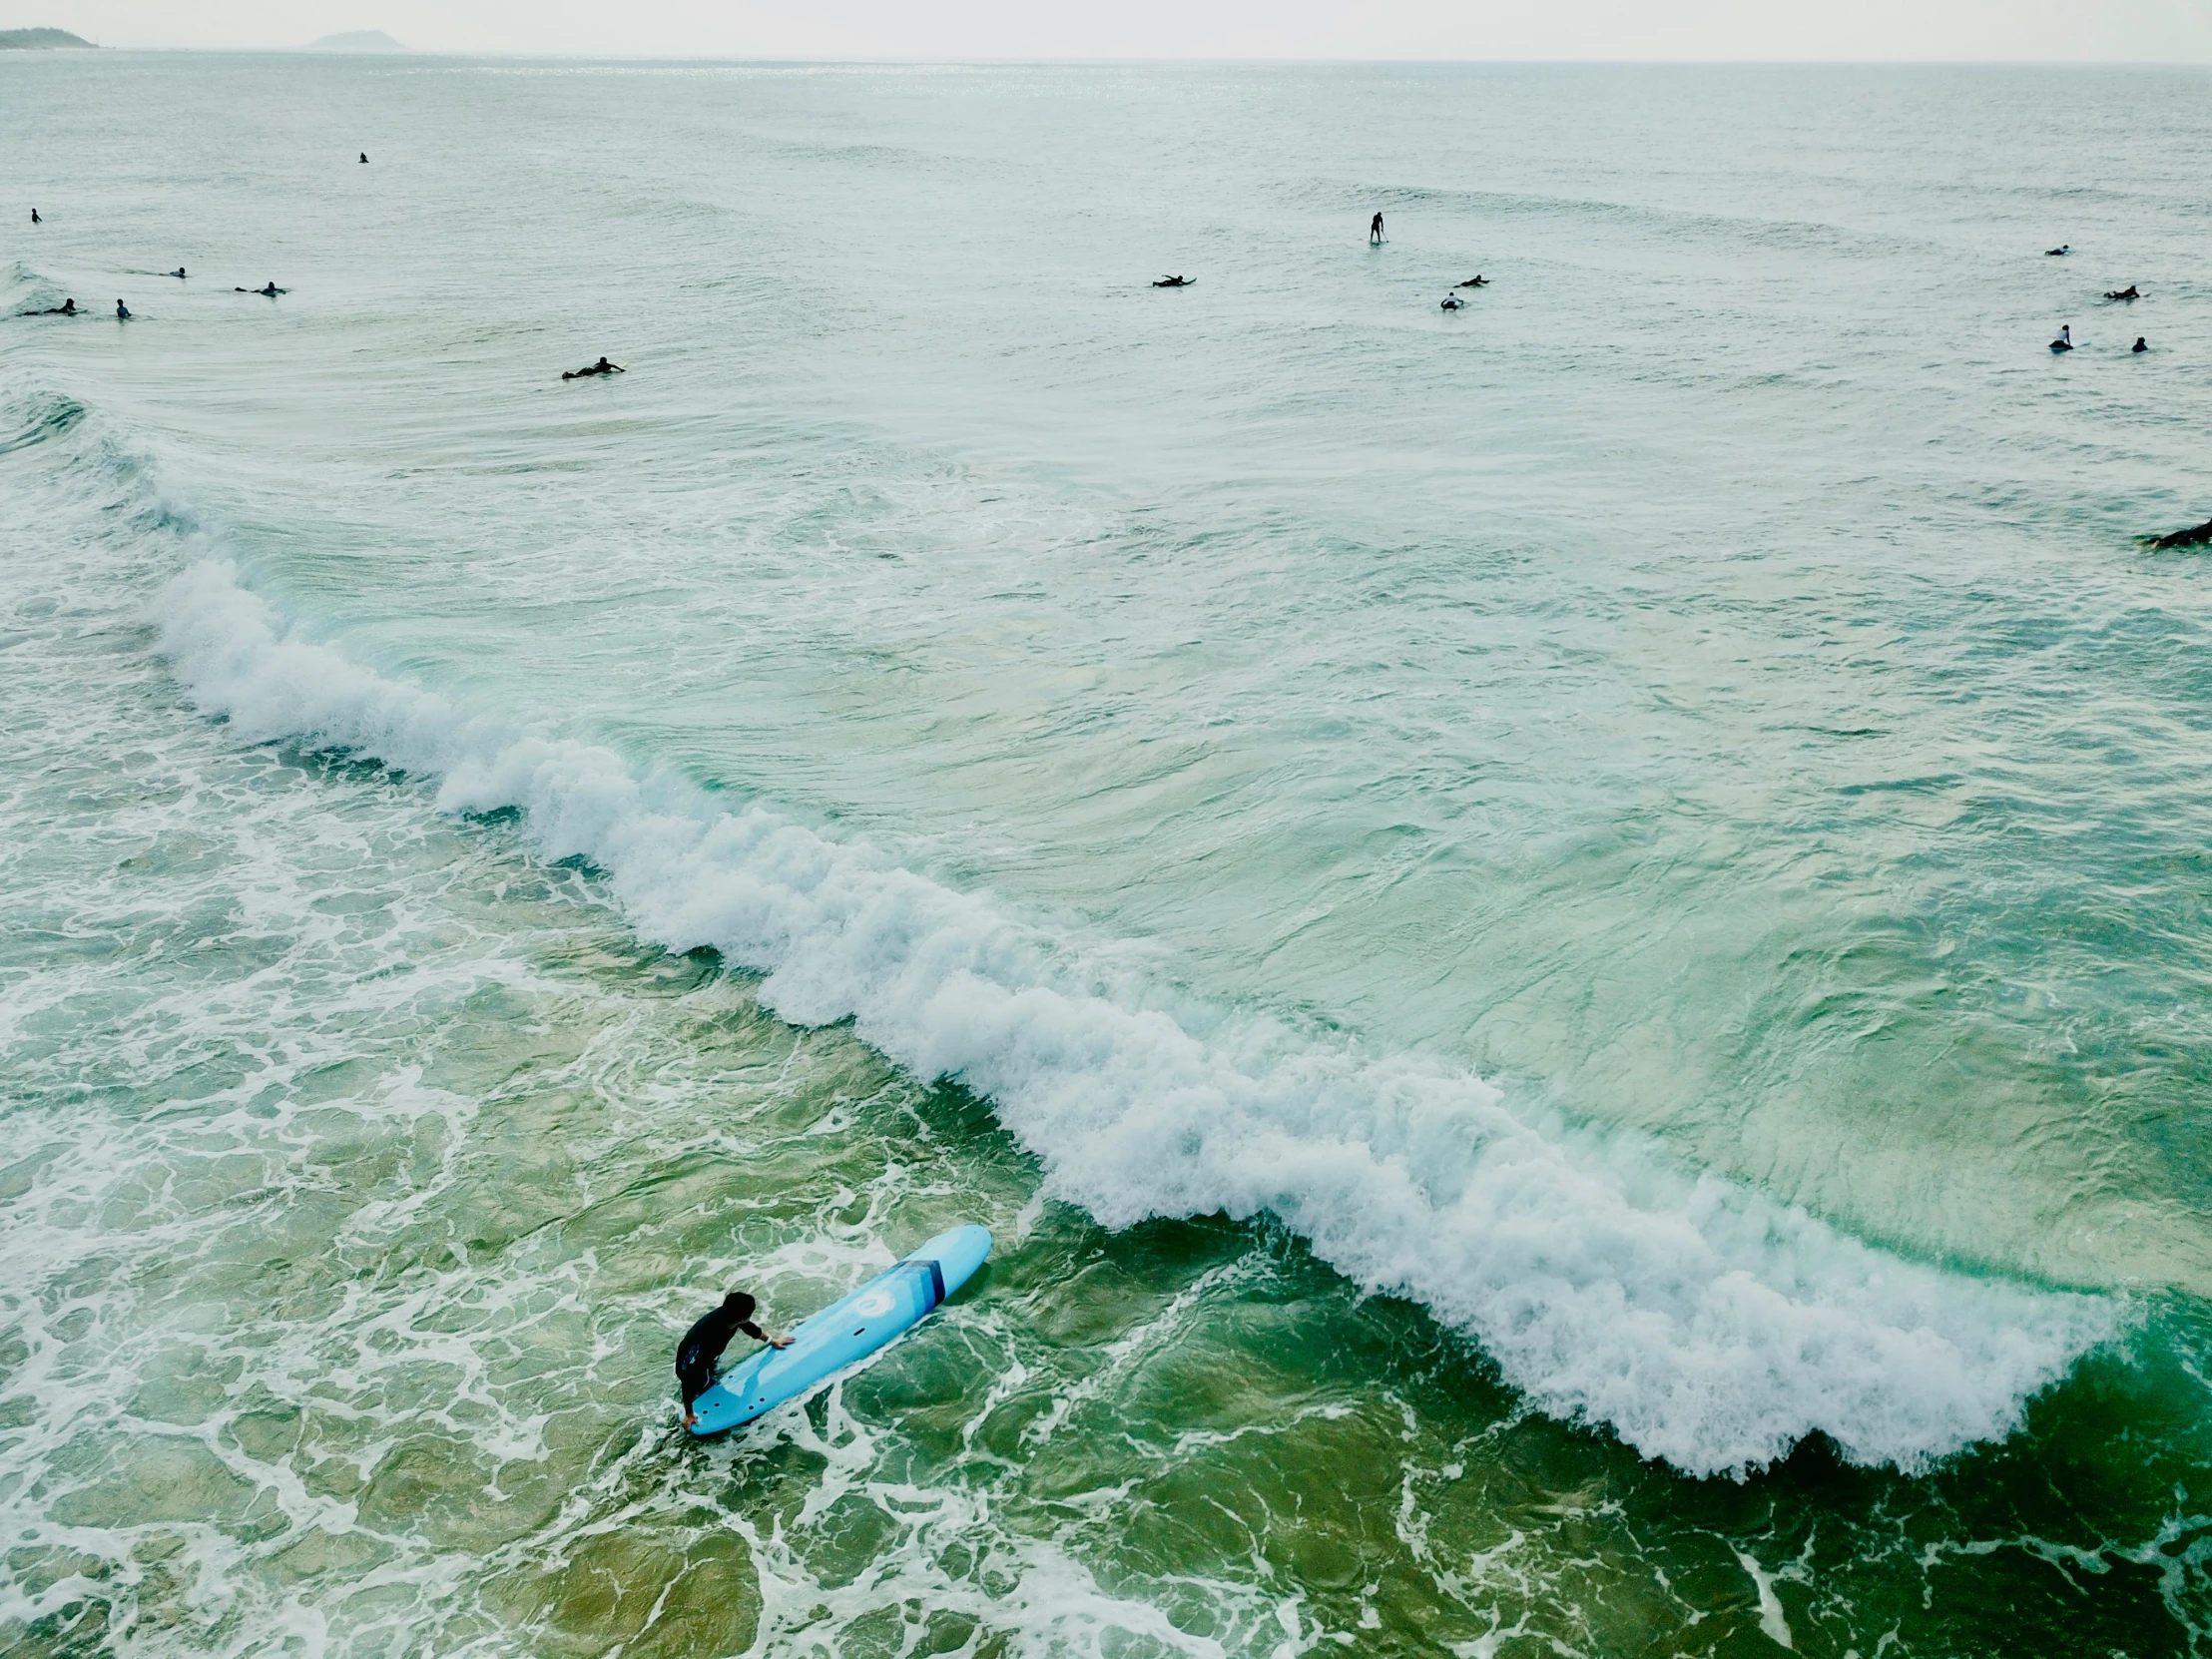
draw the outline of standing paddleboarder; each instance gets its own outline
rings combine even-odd
[[[1371,225],[1371,233],[1370,238],[1371,246],[1381,246],[1383,240],[1383,215],[1379,211],[1374,215]]]

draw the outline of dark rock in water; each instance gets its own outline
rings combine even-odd
[[[93,43],[59,28],[42,27],[0,31],[0,50],[19,49],[31,50],[46,49],[93,49]]]
[[[2212,544],[2212,519],[2203,524],[2156,538],[2149,544],[2156,549],[2165,549]]]

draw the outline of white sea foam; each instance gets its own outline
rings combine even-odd
[[[168,586],[156,611],[165,654],[197,703],[253,742],[287,737],[354,752],[440,780],[439,805],[454,812],[518,808],[545,854],[597,864],[641,935],[674,950],[708,945],[767,974],[761,999],[786,1019],[810,1026],[851,1017],[864,1040],[921,1076],[954,1076],[994,1101],[1000,1119],[1043,1162],[1049,1190],[1118,1229],[1152,1216],[1273,1213],[1360,1286],[1411,1296],[1478,1341],[1512,1384],[1549,1412],[1605,1423],[1639,1451],[1697,1473],[1739,1472],[1777,1458],[1810,1432],[1825,1431],[1852,1460],[1913,1468],[2017,1426],[2025,1400],[2125,1323],[2121,1304],[1947,1272],[1869,1248],[1812,1217],[1716,1177],[1684,1174],[1623,1137],[1545,1133],[1521,1118],[1483,1080],[1418,1057],[1371,1058],[1266,1021],[1177,1006],[1161,989],[1117,976],[994,906],[757,806],[731,812],[693,785],[641,775],[612,750],[469,714],[432,691],[378,674],[287,627],[223,563],[202,563]]]

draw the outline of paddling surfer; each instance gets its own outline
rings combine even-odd
[[[623,366],[612,362],[602,354],[595,363],[579,370],[564,371],[561,377],[565,380],[600,375],[607,375],[626,372]]]
[[[695,1401],[717,1382],[717,1363],[734,1336],[740,1331],[775,1349],[791,1347],[792,1338],[773,1336],[752,1319],[757,1306],[755,1297],[733,1290],[718,1307],[691,1327],[679,1346],[676,1362],[686,1427],[696,1425]]]

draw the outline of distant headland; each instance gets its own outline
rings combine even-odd
[[[15,30],[0,30],[0,50],[93,49],[95,44],[66,31],[55,28],[41,27]]]
[[[308,50],[363,53],[374,52],[407,52],[409,48],[382,31],[370,29],[342,32],[324,36],[312,42]]]

